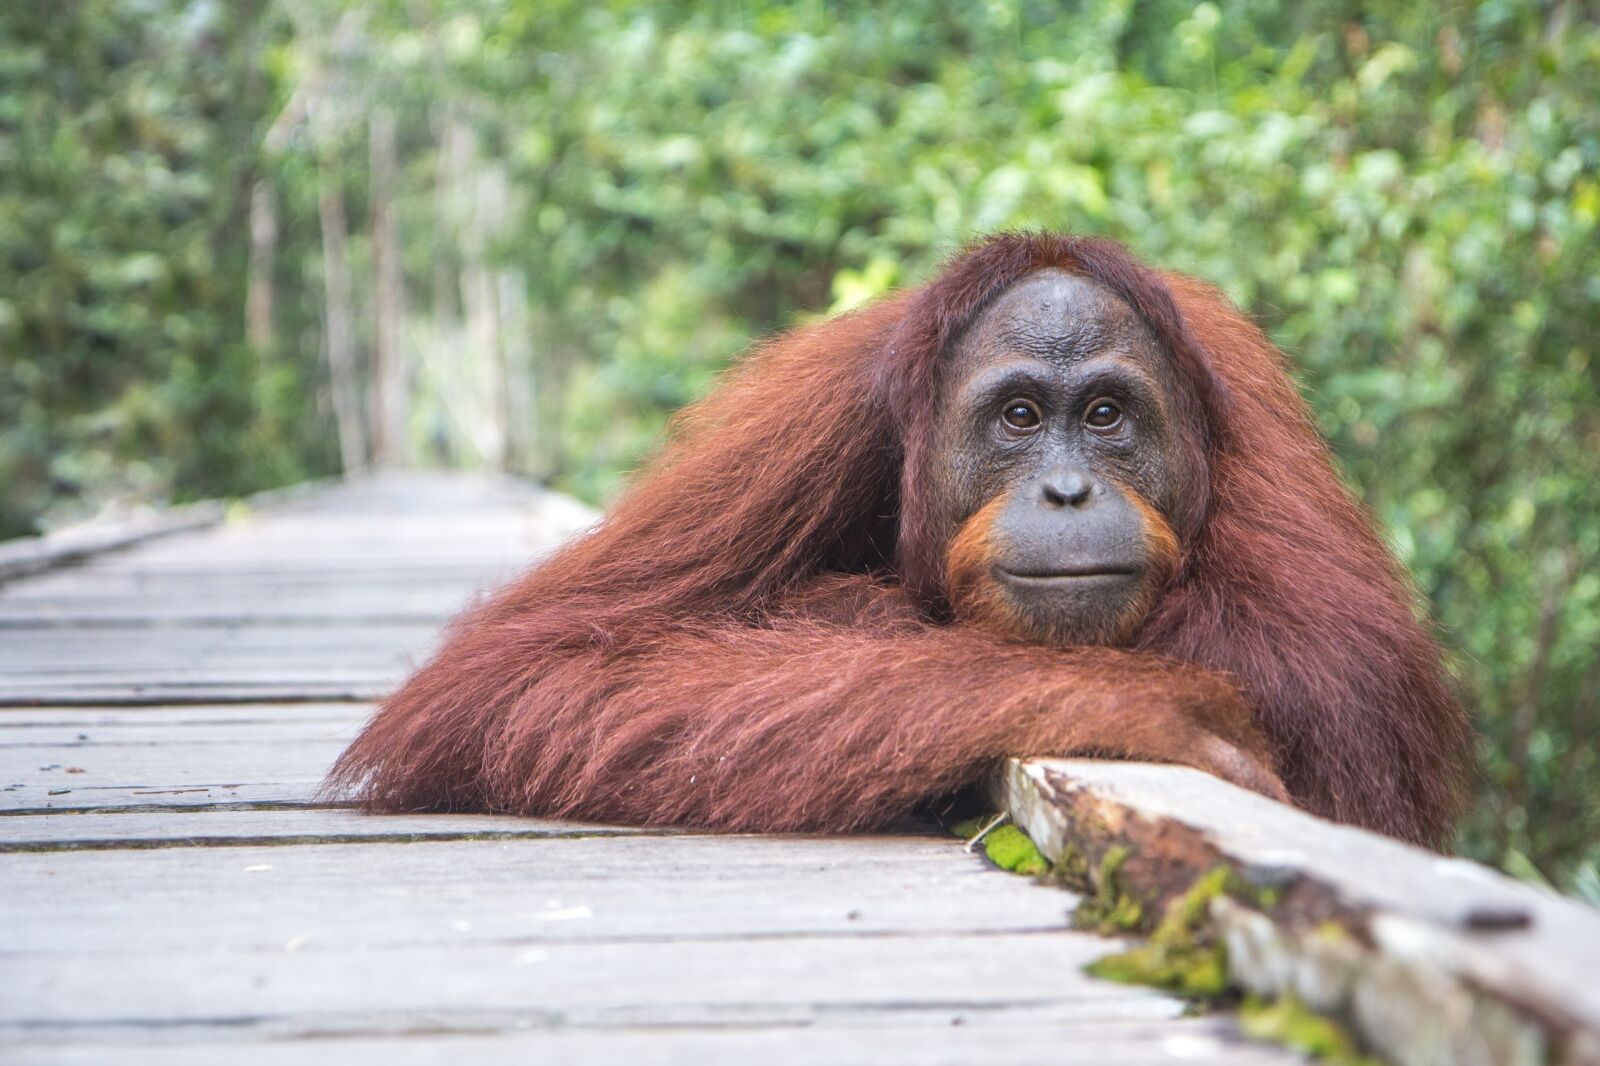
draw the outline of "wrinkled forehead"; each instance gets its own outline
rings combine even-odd
[[[1056,268],[1044,268],[1023,277],[990,302],[952,345],[946,365],[960,376],[996,358],[1032,357],[1052,364],[1062,370],[1091,357],[1107,354],[1124,357],[1165,378],[1171,366],[1151,329],[1127,303],[1099,282]]]

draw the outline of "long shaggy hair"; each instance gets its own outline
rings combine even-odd
[[[1413,613],[1413,594],[1363,511],[1342,486],[1275,347],[1218,292],[1190,278],[1152,271],[1111,240],[1052,235],[1000,235],[965,249],[929,284],[763,344],[710,395],[680,415],[667,446],[596,528],[454,623],[440,652],[391,697],[336,765],[328,783],[379,810],[478,810],[743,830],[848,830],[889,823],[922,801],[969,784],[1002,757],[1085,752],[1190,762],[1214,738],[1271,756],[1294,800],[1314,812],[1419,842],[1443,842],[1457,813],[1469,730],[1441,672],[1439,649]],[[990,299],[1034,269],[1059,267],[1106,285],[1145,319],[1171,358],[1199,434],[1187,443],[1207,477],[1175,524],[1180,546],[1172,579],[1127,647],[1055,649],[1021,644],[949,620],[944,544],[935,543],[925,483],[939,356]]]

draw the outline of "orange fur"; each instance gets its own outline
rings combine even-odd
[[[947,594],[954,616],[960,621],[1003,636],[1025,639],[1030,635],[1030,624],[1007,599],[1004,591],[993,577],[994,553],[990,540],[993,526],[1010,499],[1010,494],[1002,494],[989,502],[964,523],[953,538],[947,555],[946,568]]]
[[[1124,644],[1133,637],[1178,570],[1181,549],[1177,535],[1166,519],[1150,504],[1130,488],[1122,488],[1124,493],[1140,514],[1142,521],[1141,535],[1148,555],[1148,571],[1137,596],[1124,608],[1111,644]]]

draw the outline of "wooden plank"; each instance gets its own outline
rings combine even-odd
[[[154,648],[140,655],[120,649],[84,650],[77,660],[64,650],[46,658],[23,662],[0,658],[0,685],[27,686],[137,680],[142,683],[173,677],[187,681],[199,679],[215,683],[261,672],[263,662],[278,664],[283,674],[303,679],[309,674],[325,678],[371,680],[406,672],[419,661],[415,652],[391,649],[356,649],[348,651],[308,646],[291,651],[270,652],[251,648],[217,649]]]
[[[484,574],[529,564],[524,557],[501,559],[454,545],[440,544],[434,552],[412,558],[378,559],[352,557],[345,559],[308,558],[291,554],[281,557],[258,555],[247,559],[208,563],[193,556],[159,560],[134,551],[95,559],[92,568],[70,568],[39,575],[7,588],[7,594],[20,594],[36,586],[44,588],[80,588],[102,578],[110,589],[127,589],[142,585],[204,581],[230,582],[241,585],[307,580],[378,582],[393,580],[473,580]]]
[[[149,553],[136,551],[94,559],[93,568],[95,574],[156,579],[205,578],[225,575],[244,580],[270,581],[279,577],[326,575],[330,580],[345,576],[391,576],[398,581],[412,574],[462,572],[472,575],[525,567],[533,561],[525,553],[494,557],[478,549],[450,543],[435,543],[432,551],[419,549],[415,555],[375,558],[351,552],[336,556],[322,555],[312,557],[289,549],[280,553],[236,554],[213,560],[195,557],[195,553],[166,557],[152,557]],[[54,576],[64,576],[72,571],[64,571]],[[36,576],[29,583],[44,579]]]
[[[134,808],[311,804],[332,761],[356,733],[372,709],[370,704],[325,705],[312,703],[297,711],[279,706],[245,705],[230,711],[204,704],[189,713],[167,709],[116,711],[97,704],[78,712],[61,708],[0,712],[0,751],[6,759],[0,774],[0,812]]]
[[[1001,883],[985,862],[948,837],[773,838],[654,834],[524,822],[529,833],[515,839],[337,842],[314,847],[136,848],[74,852],[16,852],[0,855],[6,885],[0,950],[40,957],[102,951],[113,954],[186,953],[225,942],[233,953],[276,952],[296,937],[316,952],[414,946],[516,944],[526,942],[644,942],[800,935],[875,936],[923,931],[967,935],[1035,929],[1063,931],[1074,896],[1020,879]],[[171,814],[165,820],[182,822],[207,816]],[[349,815],[377,824],[389,818]],[[289,822],[303,815],[269,815]]]
[[[322,592],[298,593],[290,591],[280,596],[230,599],[200,595],[184,598],[146,599],[136,598],[14,604],[0,599],[0,623],[10,627],[33,627],[79,624],[182,622],[217,625],[282,622],[310,622],[324,625],[330,621],[371,620],[439,623],[450,618],[474,598],[474,589],[433,590],[396,588],[371,594],[340,596]]]
[[[242,705],[237,729],[222,728],[220,717],[205,712],[194,725],[171,719],[166,709],[126,710],[117,715],[104,704],[84,708],[83,714],[97,716],[98,726],[92,731],[51,728],[46,714],[76,721],[62,706],[0,712],[0,748],[24,744],[45,762],[66,759],[115,761],[123,774],[134,776],[166,773],[166,767],[205,762],[216,770],[258,765],[244,748],[270,747],[286,754],[272,765],[285,773],[320,769],[315,757],[298,754],[301,745],[322,746],[332,743],[347,743],[373,704],[318,703],[319,714],[271,713],[271,709],[295,705]]]
[[[81,632],[74,634],[78,643],[55,645],[36,642],[29,648],[0,647],[0,684],[6,691],[170,681],[183,685],[274,682],[397,682],[428,659],[436,649],[437,634],[391,636],[386,642],[377,634],[367,634],[359,644],[348,638],[355,631],[287,630],[301,635],[295,641],[270,640],[270,633],[286,631],[277,627],[256,627],[252,634],[260,639],[214,644],[184,641],[163,645],[160,630],[133,631],[147,639],[128,647],[128,630],[98,642],[85,641]],[[328,633],[322,641],[310,639],[320,632]]]
[[[1112,847],[1127,851],[1117,873],[1121,887],[1155,901],[1170,899],[1217,865],[1231,866],[1249,881],[1286,890],[1272,906],[1252,906],[1224,897],[1210,911],[1226,941],[1231,978],[1264,996],[1292,993],[1316,1009],[1344,1016],[1383,1055],[1398,1062],[1543,1062],[1547,1054],[1569,1063],[1600,1062],[1600,983],[1592,979],[1592,957],[1600,948],[1600,910],[1532,888],[1478,864],[1434,854],[1357,828],[1333,824],[1188,768],[1085,760],[1012,760],[1001,784],[1006,807],[1052,860],[1072,851],[1092,869]]]
[[[435,540],[465,534],[487,524],[528,531],[548,544],[595,520],[593,511],[555,494],[507,483],[457,485],[450,477],[421,477],[408,482],[408,475],[385,475],[367,487],[351,484],[304,486],[258,494],[236,506],[237,513],[248,514],[252,508],[267,508],[283,530],[293,534],[297,521],[341,518],[359,528],[370,528],[383,521],[385,510],[408,516],[420,530],[426,521],[438,534]],[[135,545],[154,547],[156,539],[177,536],[184,542],[198,543],[191,533],[218,525],[228,512],[220,501],[207,501],[123,518],[83,523],[46,534],[0,543],[0,583]],[[174,554],[171,549],[154,557]]]
[[[33,692],[17,693],[0,700],[0,708],[48,705],[102,705],[111,703],[129,706],[160,706],[233,702],[246,703],[343,700],[366,701],[383,698],[394,687],[387,683],[308,683],[301,684],[269,684],[254,686],[197,684],[193,685],[101,686],[53,687]]]
[[[308,950],[289,941],[261,951],[240,951],[229,944],[197,943],[191,950],[2,956],[0,962],[7,995],[0,1002],[0,1026],[99,1025],[128,1021],[165,1026],[223,1022],[236,1031],[270,1017],[291,1034],[336,1031],[367,1014],[529,1013],[554,1026],[617,1015],[669,1024],[745,1024],[802,1018],[836,1010],[892,1012],[909,1004],[955,1013],[1001,1009],[1016,1002],[1109,1008],[1141,1001],[1166,1018],[1182,1006],[1159,993],[1065,977],[1115,944],[1073,933],[1032,930],[1022,933],[924,934],[892,938],[862,936],[742,937],[689,941],[452,943],[433,946],[396,945],[379,950]]]
[[[354,625],[344,629],[265,625],[222,629],[172,626],[123,632],[109,637],[100,629],[77,631],[51,628],[11,632],[0,646],[0,661],[7,669],[44,671],[56,662],[114,665],[122,663],[137,665],[154,656],[235,656],[242,658],[288,655],[308,656],[318,654],[330,657],[362,656],[375,661],[436,644],[439,634],[437,625],[389,626]]]
[[[89,752],[96,756],[117,757],[116,749],[133,745],[200,744],[222,742],[249,744],[349,739],[371,713],[373,704],[327,703],[252,705],[200,705],[195,708],[122,709],[109,707],[13,709],[0,713],[0,756],[10,764],[34,757],[19,749],[50,748],[54,757]]]
[[[131,710],[113,706],[46,706],[0,710],[0,746],[19,737],[26,740],[26,731],[42,727],[88,727],[110,731],[110,737],[115,738],[119,729],[141,730],[153,726],[266,724],[287,725],[294,723],[336,722],[350,725],[364,719],[374,709],[371,704],[297,702],[290,704],[203,705]],[[59,743],[71,743],[79,738],[59,734]]]
[[[247,522],[224,527],[203,540],[186,537],[144,545],[130,561],[142,565],[165,562],[218,567],[277,558],[311,563],[363,559],[372,564],[383,562],[432,560],[440,556],[481,559],[490,564],[510,563],[547,550],[559,541],[554,537],[516,519],[473,523],[435,523],[422,520],[375,519],[361,527],[352,522],[310,518],[301,520],[276,519],[256,526]]]
[[[211,525],[221,521],[224,511],[218,502],[206,502],[115,520],[83,523],[38,536],[20,538],[0,543],[0,582],[9,581],[101,553],[151,539]]]
[[[162,784],[111,786],[94,789],[73,789],[28,792],[25,788],[0,787],[0,816],[24,816],[85,810],[140,811],[180,808],[195,810],[215,809],[301,807],[313,805],[321,783],[320,777],[300,780],[265,782],[232,782],[225,784]]]
[[[12,756],[0,782],[0,810],[92,807],[116,804],[239,802],[247,797],[262,798],[260,791],[240,792],[243,786],[292,786],[272,793],[274,802],[309,802],[327,768],[348,743],[350,731],[343,728],[326,737],[285,739],[274,743],[180,740],[158,744],[109,747],[93,745],[42,745],[24,750],[26,761]]]
[[[8,639],[10,630],[82,629],[96,632],[100,639],[116,639],[115,634],[132,630],[162,630],[170,628],[200,626],[233,627],[303,627],[313,631],[342,630],[357,626],[440,626],[454,616],[454,611],[422,611],[411,613],[374,609],[365,613],[330,609],[295,612],[270,612],[232,613],[197,610],[169,612],[128,612],[97,614],[67,612],[28,616],[20,613],[0,614],[0,630],[7,633],[0,640]]]
[[[55,1036],[91,1030],[127,1048],[130,1038],[286,1038],[415,1030],[513,1031],[532,1020],[543,1028],[711,1030],[829,1024],[942,1031],[956,1021],[1043,1022],[1053,1051],[1072,1025],[1170,1018],[1182,1007],[1163,995],[1085,980],[1077,967],[1114,943],[1064,931],[1064,895],[1021,879],[1001,878],[943,837],[831,838],[625,837],[498,842],[0,856],[9,893],[0,903],[0,969],[27,962],[0,1012],[0,1024],[56,1047]],[[1152,1040],[1167,1030],[1122,1027],[1108,1045]],[[122,883],[141,886],[138,895],[105,891]],[[184,995],[166,993],[180,974]]]
[[[485,529],[433,530],[402,536],[391,530],[357,538],[326,522],[323,528],[265,541],[222,543],[186,536],[173,538],[171,543],[137,548],[103,561],[106,571],[113,574],[150,575],[167,573],[218,574],[228,571],[269,574],[332,572],[349,564],[355,574],[409,569],[414,572],[473,566],[480,572],[495,572],[522,564],[560,542],[553,537],[528,531],[523,525],[507,524]]]
[[[0,644],[0,660],[10,668],[41,667],[52,662],[112,662],[119,658],[142,660],[155,655],[211,655],[236,654],[243,657],[300,656],[312,653],[374,657],[387,654],[406,654],[433,647],[440,637],[438,624],[395,624],[314,627],[286,626],[213,627],[177,625],[121,631],[109,637],[102,629],[61,627],[9,630]]]
[[[396,587],[459,595],[463,591],[485,586],[504,575],[509,568],[481,566],[401,575],[376,571],[356,575],[294,571],[244,577],[227,570],[203,574],[153,575],[143,571],[110,576],[97,571],[63,571],[46,578],[17,584],[0,600],[8,605],[65,603],[118,602],[193,598],[197,596],[225,596],[236,602],[290,594],[320,593],[329,596],[382,594]]]
[[[0,852],[55,850],[114,850],[141,847],[217,847],[354,842],[413,842],[425,840],[487,839],[648,833],[660,836],[664,831],[484,815],[416,815],[372,816],[345,809],[210,810],[194,811],[179,808],[153,811],[113,812],[90,811],[0,817]]]
[[[299,663],[278,666],[257,664],[226,667],[204,666],[177,668],[159,665],[108,671],[104,669],[36,671],[0,673],[0,699],[19,693],[54,687],[70,689],[88,687],[145,688],[164,685],[174,688],[192,687],[197,685],[251,687],[293,687],[303,685],[360,684],[367,685],[397,679],[394,667],[348,664],[321,666]]]
[[[423,497],[383,507],[354,498],[339,506],[332,501],[341,494],[335,491],[319,504],[254,512],[242,507],[227,524],[204,535],[179,534],[165,541],[151,541],[127,550],[122,557],[107,557],[110,573],[150,573],[168,569],[191,573],[243,565],[245,569],[363,573],[383,569],[470,566],[483,575],[499,577],[521,567],[595,519],[592,511],[545,493],[489,506],[429,506]],[[0,558],[39,554],[27,545],[0,546]],[[41,590],[80,587],[69,579]],[[6,590],[0,590],[0,603],[8,598]],[[99,541],[85,550],[100,551]],[[221,511],[208,504],[214,518]]]
[[[167,624],[155,630],[135,630],[108,637],[97,628],[74,630],[68,626],[50,626],[37,629],[20,628],[8,633],[1,648],[9,658],[21,658],[31,650],[86,653],[96,649],[125,649],[135,654],[151,649],[234,648],[295,649],[330,645],[336,649],[378,650],[430,643],[439,637],[438,623],[408,623],[394,619],[339,628],[331,625],[312,629],[290,626],[219,627],[207,625]]]
[[[1283,1051],[1239,1044],[1236,1026],[1226,1019],[1108,1020],[1100,1008],[1091,1013],[1011,1007],[998,1010],[900,1010],[870,1017],[841,1011],[805,1015],[761,1025],[749,1021],[713,1028],[662,1024],[589,1028],[545,1026],[529,1011],[474,1027],[470,1016],[439,1020],[436,1015],[374,1019],[362,1036],[328,1033],[249,1043],[212,1036],[210,1042],[194,1043],[188,1031],[162,1035],[129,1028],[41,1033],[18,1050],[18,1063],[57,1066],[104,1063],[111,1048],[118,1062],[149,1061],[172,1066],[203,1066],[240,1061],[269,1066],[335,1061],[352,1066],[409,1066],[442,1062],[629,1063],[635,1066],[681,1066],[686,1063],[736,1063],[901,1066],[1060,1066],[1169,1066],[1176,1062],[1213,1062],[1241,1066],[1299,1061]],[[98,1043],[61,1042],[93,1035]]]
[[[86,711],[77,719],[59,710],[1,714],[0,751],[6,753],[6,768],[0,772],[0,810],[75,810],[98,807],[144,807],[228,804],[310,804],[332,762],[365,720],[368,704],[358,704],[341,713],[322,706],[306,714],[284,714],[272,723],[267,707],[250,707],[235,715],[232,727],[219,726],[215,709],[195,713],[192,720],[146,717],[146,712]]]

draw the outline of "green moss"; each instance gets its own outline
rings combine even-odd
[[[998,825],[982,837],[982,845],[988,859],[1001,869],[1027,876],[1042,876],[1051,872],[1051,865],[1028,836],[1014,825]],[[992,815],[964,820],[952,827],[954,834],[970,842],[1002,816]]]
[[[1210,905],[1215,898],[1232,893],[1238,886],[1236,876],[1227,866],[1218,866],[1197,880],[1188,891],[1170,903],[1153,937],[1157,939],[1182,936],[1191,937],[1203,928],[1209,919]]]
[[[1052,878],[1061,885],[1079,893],[1089,893],[1092,887],[1087,858],[1076,845],[1068,842],[1052,869]]]
[[[1201,878],[1185,894],[1169,903],[1160,922],[1145,944],[1092,962],[1087,968],[1090,974],[1115,981],[1158,987],[1189,996],[1211,998],[1223,995],[1228,989],[1226,947],[1209,935],[1207,919],[1211,900],[1227,892],[1235,879],[1230,870],[1220,867]]]
[[[1004,825],[990,832],[983,840],[985,851],[990,860],[1003,869],[1022,875],[1039,876],[1049,872],[1050,865],[1030,838],[1014,825]]]
[[[1164,989],[1200,1002],[1213,1001],[1231,994],[1226,947],[1211,931],[1210,912],[1212,900],[1225,895],[1268,910],[1280,899],[1278,890],[1254,888],[1228,866],[1217,866],[1167,905],[1159,922],[1144,943],[1129,950],[1101,957],[1084,968],[1097,978]],[[1146,906],[1126,885],[1122,872],[1131,852],[1121,844],[1108,849],[1094,868],[1083,851],[1070,842],[1052,867],[1030,838],[1014,825],[995,825],[998,815],[968,819],[952,827],[957,836],[970,841],[988,829],[981,842],[988,859],[1001,869],[1032,876],[1047,875],[1085,894],[1075,914],[1076,925],[1106,933],[1130,933],[1146,927]],[[1249,1000],[1241,1013],[1241,1028],[1253,1038],[1283,1045],[1336,1066],[1377,1066],[1359,1053],[1353,1040],[1339,1025],[1310,1011],[1292,996],[1268,1003]],[[1343,927],[1330,921],[1317,930],[1329,938],[1348,936]]]
[[[1104,957],[1088,965],[1085,970],[1094,976],[1123,983],[1159,988],[1197,999],[1212,999],[1224,995],[1229,989],[1225,948],[1219,943],[1175,947],[1148,943],[1132,950]]]
[[[1188,891],[1168,904],[1157,927],[1142,945],[1098,959],[1084,969],[1093,975],[1105,979],[1160,988],[1202,1001],[1213,1001],[1231,993],[1226,947],[1215,935],[1210,922],[1211,901],[1223,895],[1253,903],[1263,903],[1263,893],[1246,884],[1235,871],[1221,865],[1200,878]],[[1291,995],[1272,1001],[1247,1000],[1240,1013],[1241,1029],[1252,1038],[1283,1045],[1335,1066],[1378,1066],[1374,1061],[1360,1054],[1356,1042],[1339,1024],[1316,1014]],[[1108,855],[1097,878],[1097,895],[1091,902],[1104,909],[1106,899],[1126,899],[1117,887],[1117,874],[1124,857]],[[1345,938],[1349,932],[1331,920],[1318,929],[1319,936]]]
[[[1314,1012],[1294,996],[1287,995],[1270,1002],[1247,1000],[1240,1009],[1241,1030],[1250,1037],[1282,1045],[1310,1056],[1331,1066],[1379,1066],[1377,1061],[1360,1053],[1354,1039],[1338,1024]]]
[[[1074,915],[1075,924],[1080,928],[1085,928],[1108,934],[1138,931],[1145,927],[1145,908],[1142,901],[1125,888],[1121,874],[1121,868],[1129,856],[1129,849],[1119,845],[1108,849],[1090,880],[1094,892],[1080,903]]]

